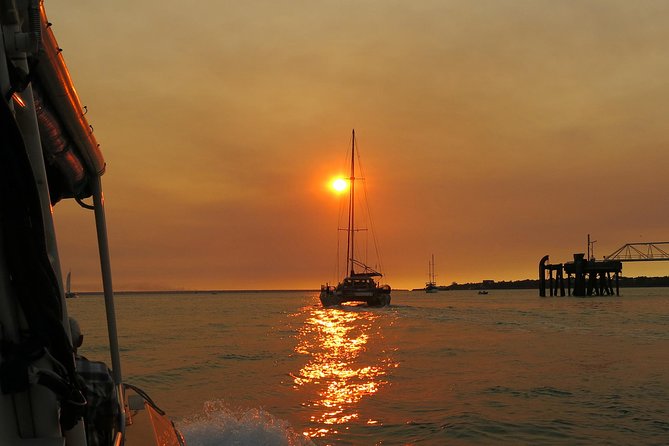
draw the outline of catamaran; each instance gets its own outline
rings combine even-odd
[[[428,274],[429,280],[426,284],[425,289],[426,293],[435,293],[439,291],[439,289],[436,283],[435,276],[435,272],[434,255],[432,255],[431,260],[428,265],[429,269]]]
[[[391,287],[387,285],[380,285],[376,279],[382,277],[382,273],[375,270],[356,258],[355,243],[355,234],[362,229],[356,227],[355,212],[355,201],[356,147],[355,130],[352,131],[348,207],[348,222],[345,230],[347,235],[346,276],[335,286],[326,284],[321,286],[320,295],[320,301],[324,307],[339,305],[345,302],[360,302],[372,306],[385,306],[390,304],[391,296]]]
[[[105,162],[87,119],[41,1],[1,0],[0,6],[0,207],[0,446],[90,446],[85,428],[93,429],[92,443],[108,446],[139,445],[183,446],[184,441],[174,425],[143,391],[123,382],[117,333],[101,177],[105,170]],[[52,209],[61,199],[74,199],[84,208],[94,211],[101,265],[110,350],[112,387],[107,397],[120,416],[109,417],[110,425],[103,427],[84,419],[92,401],[85,398],[86,386],[79,360],[75,362],[75,347],[65,299]],[[92,196],[93,205],[82,201]]]

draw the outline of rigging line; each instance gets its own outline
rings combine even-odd
[[[339,213],[337,223],[336,239],[337,247],[335,267],[336,273],[335,282],[339,280],[341,276],[340,277],[341,270],[340,270],[342,261],[341,256],[341,229],[347,209],[348,200],[345,200],[345,194],[341,194],[339,197]],[[346,153],[342,163],[340,165],[341,167],[340,172],[347,172],[347,168],[351,145],[352,135],[348,140]],[[348,259],[344,259],[347,266],[343,269],[346,271],[348,264]],[[349,187],[351,186],[349,182]]]
[[[374,222],[372,216],[370,201],[368,197],[368,193],[366,185],[366,178],[362,165],[360,165],[360,169],[362,177],[364,199],[370,228],[372,235],[372,240],[374,244],[375,254],[377,258],[379,271],[383,272],[384,270],[382,260],[380,253],[379,244],[378,240],[376,236],[376,232]]]
[[[371,211],[370,202],[368,198],[368,194],[366,184],[366,176],[361,160],[360,149],[358,144],[358,164],[360,175],[362,182],[362,186],[364,198],[364,203],[369,223],[370,230],[372,234],[372,240],[374,245],[375,253],[378,263],[378,270],[383,273],[384,271],[382,260],[380,253],[379,245],[373,220]]]
[[[376,234],[375,226],[372,218],[370,206],[367,197],[367,191],[365,186],[363,186],[363,189],[365,196],[367,210],[369,221],[369,225],[371,230],[373,243],[374,243],[375,252],[379,265],[379,269],[382,273],[384,270],[380,253],[379,244]],[[363,185],[366,183],[363,180]]]
[[[336,233],[336,241],[337,247],[336,251],[335,268],[335,282],[340,279],[341,245],[341,232],[340,230],[343,219],[345,206],[344,205],[344,201],[341,194],[339,197],[339,209],[337,222]]]
[[[346,200],[344,200],[343,194],[339,196],[339,213],[337,222],[336,233],[336,246],[337,244],[335,263],[335,282],[340,279],[341,255],[341,245],[342,231],[341,229],[344,216],[346,209]]]

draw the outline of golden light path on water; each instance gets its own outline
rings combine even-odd
[[[304,367],[293,377],[296,390],[305,390],[306,395],[317,395],[303,404],[314,409],[310,419],[314,426],[303,433],[311,437],[320,437],[337,432],[348,423],[355,422],[360,423],[358,409],[358,405],[362,398],[375,394],[383,386],[388,383],[384,379],[389,367],[394,367],[385,351],[369,353],[371,335],[376,342],[382,335],[378,326],[377,319],[382,316],[372,311],[366,311],[360,307],[324,308],[312,307],[308,318],[298,332],[298,342],[294,352],[307,356],[308,360]],[[377,424],[376,419],[363,421],[368,424]]]

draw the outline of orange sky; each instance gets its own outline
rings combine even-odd
[[[598,258],[628,242],[669,240],[668,218],[669,102],[668,4],[664,1],[386,1],[287,1],[199,2],[195,8],[178,1],[46,2],[47,13],[108,164],[104,183],[116,289],[166,289],[313,288],[333,280],[338,204],[325,185],[342,164],[353,127],[357,130],[387,282],[398,289],[423,286],[431,253],[435,255],[438,283],[536,278],[539,258],[549,253],[553,262],[570,260],[572,252],[585,252],[587,234],[592,233]],[[74,289],[100,290],[92,214],[70,202],[55,207],[63,270],[72,269]],[[669,262],[624,266],[624,275],[668,275]]]

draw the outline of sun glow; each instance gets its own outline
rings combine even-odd
[[[331,186],[335,191],[340,193],[344,191],[348,188],[348,181],[342,178],[336,178],[331,182]]]

